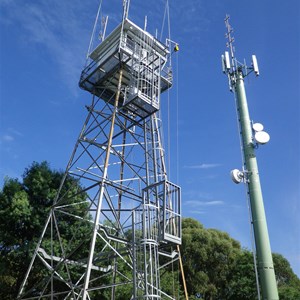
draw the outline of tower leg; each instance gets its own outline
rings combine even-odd
[[[82,300],[86,300],[88,291],[87,291],[89,284],[91,270],[91,266],[92,266],[95,248],[96,238],[98,230],[100,215],[103,199],[105,185],[105,181],[107,177],[107,173],[108,167],[111,148],[114,130],[116,116],[119,100],[121,88],[123,70],[121,68],[119,76],[118,89],[116,96],[112,117],[111,124],[108,141],[105,160],[103,170],[103,179],[100,185],[100,191],[97,209],[96,214],[94,220],[94,225],[93,234],[91,242],[86,272],[84,286]]]

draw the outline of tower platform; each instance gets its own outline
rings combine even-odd
[[[119,107],[130,113],[141,117],[145,117],[153,113],[159,109],[160,99],[160,94],[172,86],[172,73],[167,71],[166,62],[170,53],[167,46],[126,18],[122,23],[117,26],[101,44],[99,44],[89,56],[91,62],[82,72],[79,84],[81,88],[91,93],[112,104],[114,103],[114,96],[117,92],[120,69],[123,68],[122,83],[122,89],[120,94]]]

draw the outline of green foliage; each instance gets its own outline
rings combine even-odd
[[[28,267],[36,244],[57,193],[61,181],[65,173],[51,170],[47,162],[38,163],[34,162],[24,173],[22,182],[16,179],[6,179],[2,191],[0,191],[0,251],[1,255],[0,260],[0,299],[15,299],[17,293]],[[70,217],[66,215],[57,216],[57,221],[60,223],[62,242],[67,244],[75,232],[77,223],[70,223]],[[76,179],[67,176],[62,193],[69,195],[67,193],[76,194],[76,190],[82,190]],[[83,202],[81,205],[74,206],[74,210],[81,211],[85,211],[86,204],[84,202],[86,195],[83,192],[76,197],[71,198],[73,202]],[[85,240],[84,237],[89,229],[89,226],[82,226],[82,230],[76,233],[78,246]],[[43,271],[36,267],[30,277],[30,281],[35,282],[44,277]],[[45,238],[43,246],[46,250],[50,249],[50,237]],[[60,251],[58,245],[54,244],[53,247],[54,253]]]
[[[282,300],[296,300],[300,299],[300,280],[293,272],[289,263],[282,255],[274,253],[273,256],[274,265],[276,276],[278,287],[279,294],[279,298]]]
[[[253,300],[258,298],[257,288],[256,284],[256,280],[254,264],[253,255],[251,252],[246,249],[242,249],[238,254],[235,261],[233,266],[231,279],[228,283],[229,291],[227,299],[234,300],[244,299],[245,300]]]
[[[162,290],[169,295],[170,295],[176,299],[184,299],[184,294],[183,289],[181,286],[180,277],[180,273],[179,269],[178,264],[174,263],[173,265],[169,265],[171,266],[161,274],[160,283],[162,287]]]
[[[190,218],[183,220],[182,227],[183,239],[181,249],[182,254],[189,299],[206,299],[251,300],[258,299],[253,254],[246,249],[241,249],[239,242],[231,238],[227,233],[212,229],[205,229],[201,223]],[[300,280],[293,272],[287,260],[279,254],[273,254],[274,265],[277,279],[280,300],[296,300],[300,299]]]
[[[189,218],[183,220],[183,232],[182,254],[187,286],[189,295],[206,299],[224,299],[228,294],[228,281],[232,276],[232,270],[236,259],[240,250],[240,246],[238,242],[229,237],[227,233],[212,229],[206,229],[198,222]]]

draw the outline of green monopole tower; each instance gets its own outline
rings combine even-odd
[[[222,57],[222,63],[223,71],[228,77],[230,90],[235,94],[236,107],[240,133],[243,158],[243,170],[240,171],[236,169],[231,172],[232,180],[236,183],[245,182],[247,189],[251,212],[251,218],[255,243],[256,254],[255,259],[258,276],[258,294],[260,298],[259,286],[264,300],[272,300],[279,299],[278,294],[270,244],[266,219],[258,168],[255,151],[258,145],[264,144],[269,141],[269,135],[263,131],[263,126],[259,123],[253,124],[250,119],[245,89],[244,83],[244,79],[249,73],[254,72],[256,76],[260,75],[255,55],[252,55],[252,67],[247,67],[245,63],[241,63],[235,58],[233,44],[232,29],[229,23],[229,16],[226,16],[225,21],[227,30],[226,37],[229,39],[227,45],[229,48]]]

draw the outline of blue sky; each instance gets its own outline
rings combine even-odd
[[[183,216],[197,218],[207,227],[226,231],[245,247],[251,248],[249,217],[244,186],[232,183],[229,173],[233,168],[241,168],[242,164],[233,94],[229,92],[227,78],[222,74],[220,56],[226,49],[224,16],[230,14],[235,39],[236,55],[239,60],[246,59],[250,65],[251,54],[256,54],[260,69],[260,77],[249,76],[245,81],[250,114],[253,121],[263,123],[271,138],[267,145],[259,147],[257,154],[272,251],[283,254],[290,262],[294,271],[300,276],[300,115],[300,4],[298,0],[280,1],[233,1],[170,0],[171,38],[180,44],[180,51],[173,55],[173,64],[177,75],[176,83],[169,95],[161,100],[164,119],[164,138],[168,155],[170,178],[182,186]],[[33,161],[48,160],[53,168],[64,170],[86,115],[84,106],[90,102],[90,94],[79,89],[78,80],[85,61],[85,57],[98,5],[98,0],[81,1],[43,0],[0,0],[0,179],[2,185],[4,176],[19,177]],[[142,27],[144,15],[148,15],[148,30],[154,34],[156,28],[161,29],[165,0],[149,0],[146,5],[143,0],[132,0],[129,17]],[[109,30],[117,25],[121,17],[121,0],[103,0],[103,12],[109,15]]]

